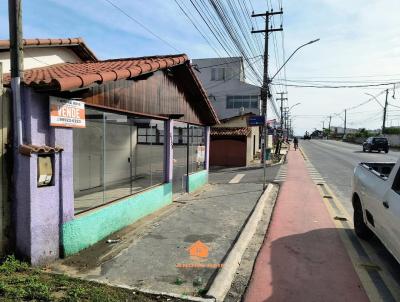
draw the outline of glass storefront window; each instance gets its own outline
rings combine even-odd
[[[164,182],[164,121],[136,117],[100,111],[88,108],[86,112],[86,129],[74,129],[74,179],[75,213],[81,212],[138,192],[150,187]]]
[[[174,193],[180,193],[186,191],[186,186],[188,170],[188,136],[187,137],[188,129],[188,124],[174,121],[173,134],[174,135],[173,140],[173,189]]]
[[[205,169],[205,128],[201,126],[189,125],[189,169],[190,173],[198,172]]]

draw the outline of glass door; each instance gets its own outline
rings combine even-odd
[[[173,193],[181,193],[186,192],[187,185],[188,165],[188,124],[180,122],[174,122],[173,133]]]

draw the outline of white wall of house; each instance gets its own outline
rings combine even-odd
[[[24,69],[29,69],[43,67],[50,65],[63,63],[70,62],[81,62],[82,60],[70,49],[66,47],[37,47],[33,48],[24,48]],[[6,73],[10,72],[10,54],[9,50],[4,52],[0,52],[0,61],[3,65],[3,72]]]
[[[260,87],[250,84],[245,82],[245,74],[242,60],[239,56],[232,58],[219,58],[195,59],[191,62],[196,66],[199,71],[195,72],[200,79],[219,118],[222,119],[238,115],[241,112],[245,113],[250,112],[257,114],[259,113],[261,107],[260,96]],[[227,108],[227,100],[228,96],[252,96],[257,97],[257,108],[243,108],[244,110],[237,108]],[[224,69],[224,73],[222,78],[216,76],[218,72],[221,75],[220,69]]]

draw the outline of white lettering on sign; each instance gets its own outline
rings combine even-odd
[[[50,97],[50,126],[59,127],[81,128],[85,128],[85,103],[80,101],[64,99],[55,97]]]

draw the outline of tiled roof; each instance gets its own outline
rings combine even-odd
[[[79,37],[80,38],[68,38],[52,39],[53,38],[46,39],[23,39],[23,48],[48,47],[58,47],[62,46],[71,48],[83,61],[88,62],[95,62],[98,60],[94,53],[88,48],[83,39]],[[8,50],[10,48],[10,44],[9,40],[0,40],[0,50],[4,50],[4,49]]]
[[[227,122],[234,119],[242,117],[243,118],[249,116],[256,115],[256,114],[252,112],[247,112],[249,113],[245,113],[243,114],[237,115],[230,117],[222,119],[220,119],[220,122],[223,123]]]
[[[247,127],[214,127],[212,128],[211,129],[211,136],[248,136],[251,132],[251,128]]]
[[[137,77],[137,76],[162,69],[164,69],[185,63],[189,59],[183,54],[178,55],[160,56],[120,59],[100,61],[91,63],[65,63],[38,68],[27,70],[24,71],[24,83],[29,86],[41,86],[42,88],[53,89],[61,91],[71,90],[89,86],[93,84],[101,84],[105,82]],[[10,74],[4,74],[4,82],[6,85],[10,83]]]
[[[63,148],[59,146],[52,147],[50,146],[43,145],[41,146],[29,144],[28,145],[22,144],[19,149],[20,153],[27,156],[31,156],[32,153],[55,153],[62,152],[63,150]]]

